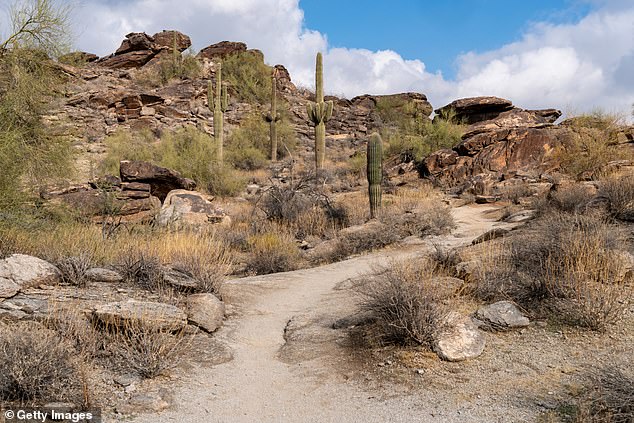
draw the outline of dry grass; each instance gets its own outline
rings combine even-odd
[[[445,319],[449,310],[448,301],[452,294],[448,291],[441,289],[433,283],[434,277],[438,275],[434,266],[429,260],[417,263],[407,262],[394,262],[384,271],[368,282],[358,287],[358,291],[361,296],[359,310],[374,317],[375,322],[369,330],[368,335],[382,343],[391,343],[407,345],[421,345],[431,348],[432,343],[438,331],[442,330]]]
[[[85,405],[88,401],[86,395],[86,380],[79,361],[75,356],[73,347],[55,332],[46,328],[40,324],[32,322],[20,322],[11,324],[0,324],[0,400],[4,403],[13,403],[23,405],[32,405],[55,401],[69,401],[79,405]]]
[[[258,234],[249,238],[248,242],[250,249],[250,253],[247,263],[247,272],[257,274],[265,274],[289,271],[297,269],[302,266],[303,262],[298,248],[295,241],[289,234],[267,232],[269,233]]]
[[[588,422],[595,423],[630,423],[634,421],[634,378],[629,368],[629,374],[614,366],[607,366],[593,370],[588,376],[588,393],[579,401],[577,414],[575,419],[576,423]]]
[[[474,293],[483,300],[511,299],[536,313],[547,311],[551,317],[565,323],[589,328],[595,330],[604,330],[610,325],[619,321],[631,301],[632,291],[627,277],[623,249],[627,245],[620,230],[597,214],[582,215],[553,212],[542,217],[521,235],[497,245],[477,258],[481,264],[477,272]]]
[[[631,175],[628,176],[614,177],[607,178],[600,184],[599,197],[606,200],[609,214],[616,219],[629,222],[634,221],[634,181]]]

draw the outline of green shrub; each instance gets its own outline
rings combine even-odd
[[[223,78],[228,82],[232,94],[234,93],[239,101],[250,103],[256,103],[265,104],[270,101],[271,85],[271,68],[264,63],[262,57],[251,52],[241,52],[230,56],[223,60],[222,65]]]
[[[250,115],[242,121],[240,126],[231,133],[227,141],[227,160],[237,168],[248,169],[252,169],[265,166],[260,158],[268,159],[270,142],[269,133],[269,126],[260,114],[255,113]],[[277,122],[278,151],[277,157],[282,158],[286,156],[296,148],[297,143],[295,131],[290,123],[288,118],[283,117],[281,121]],[[250,166],[251,163],[243,163],[242,160],[250,160],[254,166]],[[284,108],[280,106],[283,116],[287,115]],[[258,155],[254,150],[260,151]]]
[[[38,51],[16,49],[5,51],[0,57],[0,170],[0,210],[21,205],[43,185],[52,180],[64,178],[72,173],[73,156],[69,141],[55,134],[43,123],[41,118],[47,111],[47,107],[54,98],[62,80],[46,57]]]
[[[202,70],[201,64],[192,52],[188,50],[186,53],[173,55],[169,59],[165,59],[160,62],[158,71],[161,82],[163,85],[167,84],[170,80],[175,78],[182,79],[193,79],[201,76]]]
[[[107,138],[105,142],[108,148],[108,153],[100,167],[102,173],[118,174],[120,160],[141,160],[150,161],[162,166],[176,170],[184,176],[195,180],[200,187],[213,194],[225,196],[234,195],[243,189],[245,180],[237,175],[233,168],[213,161],[216,156],[214,142],[208,134],[189,126],[165,134],[161,140],[155,140],[151,132],[147,131],[138,133],[120,132]]]

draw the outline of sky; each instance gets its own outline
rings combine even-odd
[[[599,109],[631,116],[634,99],[634,0],[390,0],[121,0],[58,0],[75,2],[73,21],[77,48],[102,55],[114,52],[127,32],[145,32],[151,34],[166,29],[175,29],[191,36],[194,51],[223,40],[246,42],[249,47],[263,50],[267,64],[285,64],[297,85],[312,88],[314,84],[314,58],[317,51],[324,53],[325,91],[330,94],[349,97],[364,94],[384,94],[412,91],[424,93],[436,108],[462,97],[494,95],[512,100],[515,105],[525,108],[559,108],[569,115]]]

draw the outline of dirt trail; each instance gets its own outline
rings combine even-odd
[[[333,319],[345,317],[345,308],[349,306],[349,292],[344,293],[339,289],[341,284],[395,258],[401,259],[420,255],[431,248],[431,242],[449,247],[463,245],[499,224],[482,215],[496,207],[471,205],[451,210],[459,227],[449,236],[437,237],[420,245],[391,249],[316,268],[229,281],[224,287],[224,298],[233,305],[225,326],[214,335],[233,353],[233,360],[213,367],[198,367],[189,376],[188,380],[174,387],[174,408],[158,415],[139,416],[136,422],[349,422],[420,422],[433,421],[454,422],[495,421],[490,414],[479,416],[462,411],[451,401],[408,394],[388,396],[378,394],[352,374],[356,370],[336,365],[346,359],[345,350],[337,346],[341,341],[330,327]],[[296,332],[294,341],[306,341],[299,353],[286,345],[293,332],[284,333],[291,326],[302,329]],[[324,354],[334,348],[337,352]]]

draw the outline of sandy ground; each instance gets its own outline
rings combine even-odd
[[[363,360],[346,347],[348,335],[332,328],[333,322],[351,313],[352,295],[346,288],[346,281],[387,265],[394,259],[414,259],[430,250],[432,243],[453,247],[470,243],[472,239],[500,224],[485,216],[494,206],[469,205],[451,210],[458,226],[452,235],[434,238],[419,245],[391,249],[312,269],[233,280],[225,284],[223,296],[232,307],[226,323],[214,336],[232,352],[233,360],[213,367],[199,366],[173,388],[173,408],[157,415],[143,415],[134,420],[139,423],[150,422],[368,422],[441,422],[508,421],[504,404],[479,404],[477,400],[466,407],[455,393],[438,399],[436,393],[395,387],[385,389],[374,374],[365,369]]]

